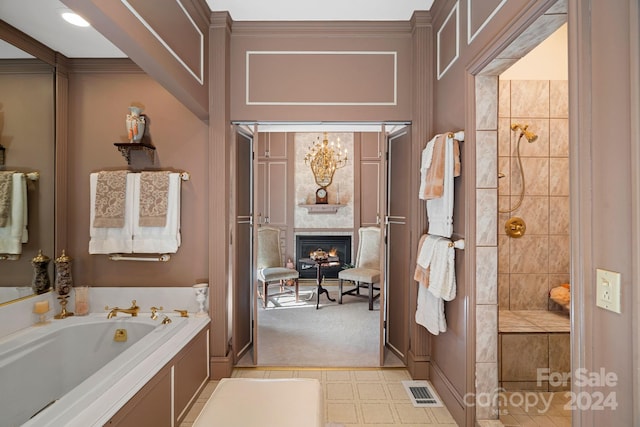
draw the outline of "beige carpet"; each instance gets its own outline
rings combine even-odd
[[[346,367],[380,367],[379,358],[380,313],[377,301],[373,311],[369,311],[367,299],[344,295],[341,306],[337,301],[337,286],[326,286],[331,296],[337,302],[330,302],[325,294],[321,295],[319,310],[315,308],[316,301],[315,286],[301,285],[299,302],[296,303],[293,294],[284,294],[271,297],[267,309],[259,308],[258,317],[258,366]],[[252,354],[248,354],[237,366],[251,366]]]

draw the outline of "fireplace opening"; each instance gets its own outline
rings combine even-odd
[[[341,266],[327,267],[323,267],[322,271],[324,278],[338,278],[338,273],[342,268],[342,264],[351,264],[351,236],[347,235],[335,235],[331,236],[319,235],[298,235],[296,238],[296,255],[298,259],[296,266],[301,278],[316,278],[316,271],[315,267],[301,264],[299,258],[308,258],[311,252],[321,249],[327,252],[336,251]]]

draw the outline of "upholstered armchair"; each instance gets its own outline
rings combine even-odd
[[[258,229],[257,264],[257,279],[262,285],[262,291],[263,307],[266,308],[268,300],[268,289],[269,285],[277,282],[280,287],[280,291],[284,293],[284,286],[286,281],[293,280],[294,284],[296,301],[298,301],[299,295],[299,271],[292,269],[283,267],[283,262],[281,253],[280,236],[280,229],[272,227],[263,226]]]
[[[380,229],[377,227],[364,227],[359,229],[359,241],[355,267],[338,272],[339,286],[339,304],[342,304],[342,299],[343,295],[347,295],[360,296],[368,298],[369,304],[369,310],[373,310],[373,301],[380,296],[379,288],[380,276]],[[349,290],[343,291],[343,281],[353,281],[355,287]],[[360,295],[360,287],[368,289],[368,295]],[[378,286],[374,286],[377,282]]]

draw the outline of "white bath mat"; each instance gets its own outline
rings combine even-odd
[[[405,381],[401,381],[408,395],[412,402],[414,407],[442,407],[443,405],[440,399],[431,386],[427,381],[418,381],[409,380]]]

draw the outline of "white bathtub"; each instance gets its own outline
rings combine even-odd
[[[137,317],[121,315],[108,320],[105,314],[94,314],[84,317],[72,317],[61,320],[53,320],[47,325],[27,328],[0,339],[0,426],[76,426],[83,427],[103,425],[192,338],[209,323],[209,318],[183,318],[171,315],[172,323],[163,326],[159,320],[150,320],[150,314],[141,314]],[[114,342],[115,329],[126,329],[128,342]]]

